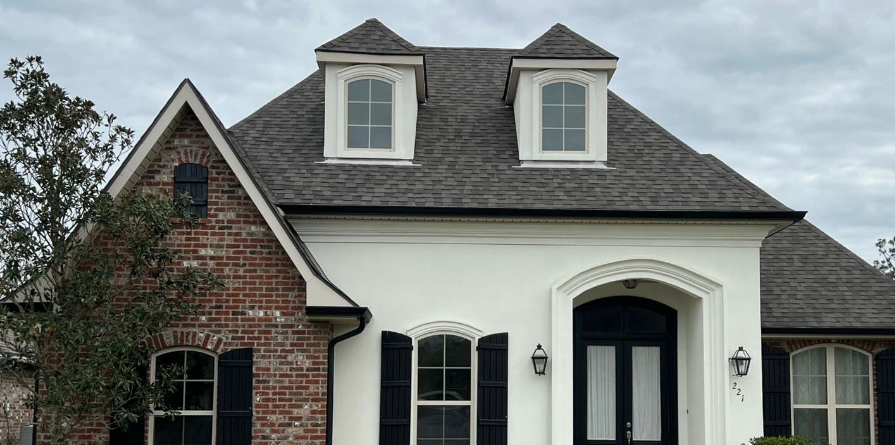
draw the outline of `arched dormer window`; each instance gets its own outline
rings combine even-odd
[[[393,83],[375,78],[364,78],[347,82],[347,149],[352,150],[356,149],[391,150],[393,146],[393,114],[394,92]]]
[[[190,207],[191,213],[201,218],[207,217],[208,192],[208,168],[202,165],[190,163],[186,163],[175,166],[174,173],[174,190],[175,194],[186,193],[192,198],[192,203]]]
[[[519,92],[514,103],[520,159],[523,167],[562,167],[605,168],[607,157],[607,78],[605,73],[568,69],[547,69],[538,72],[524,71],[520,74]]]
[[[582,153],[586,151],[587,145],[586,133],[587,129],[587,87],[578,83],[561,81],[542,85],[541,90],[541,152],[573,152]]]
[[[413,69],[405,66],[391,66],[367,64],[362,64],[338,68],[328,65],[326,73],[326,103],[324,147],[325,162],[343,163],[348,162],[411,165],[415,140],[417,109],[416,83]]]
[[[792,385],[793,435],[807,437],[816,441],[833,445],[873,444],[873,422],[871,357],[868,353],[852,347],[837,344],[813,346],[792,353]]]

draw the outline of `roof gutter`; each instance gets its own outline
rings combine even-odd
[[[281,203],[277,205],[287,214],[319,215],[326,214],[346,215],[350,214],[371,215],[461,216],[504,217],[551,217],[584,218],[643,219],[706,220],[772,220],[799,221],[803,219],[807,212],[801,211],[678,211],[571,209],[492,208],[425,207],[405,206],[367,206],[345,205],[316,205]]]

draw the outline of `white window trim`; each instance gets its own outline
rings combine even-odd
[[[542,71],[532,76],[531,88],[532,106],[531,134],[532,140],[532,160],[539,161],[605,161],[606,144],[605,129],[606,131],[605,107],[606,99],[600,101],[598,97],[599,91],[605,96],[605,85],[600,86],[600,78],[593,74],[581,70],[551,69]],[[581,152],[570,152],[542,151],[542,121],[541,117],[543,102],[543,86],[561,82],[565,82],[577,84],[585,88],[585,150]]]
[[[793,435],[795,432],[795,412],[796,408],[805,409],[827,409],[827,416],[829,441],[830,445],[837,445],[838,438],[837,433],[836,408],[869,409],[869,421],[870,441],[871,445],[875,445],[875,418],[874,395],[874,375],[873,355],[856,347],[842,344],[831,343],[808,346],[794,351],[790,355],[790,388],[794,388],[794,369],[792,365],[795,355],[813,349],[826,348],[827,404],[821,405],[813,405],[801,404],[797,406],[794,400],[794,390],[791,391],[791,414]],[[843,404],[837,404],[835,394],[835,348],[842,348],[860,352],[868,357],[869,395],[869,404],[865,405]]]
[[[406,159],[413,158],[407,156],[408,147],[404,144],[402,134],[403,129],[401,119],[405,114],[403,93],[405,77],[400,71],[381,65],[364,65],[355,65],[341,69],[336,72],[337,87],[336,96],[338,112],[337,114],[336,149],[334,156],[326,155],[330,157],[340,158],[383,159]],[[383,81],[389,83],[392,87],[392,143],[391,149],[368,149],[348,148],[347,143],[348,83],[365,79],[370,79]]]
[[[391,153],[395,151],[396,134],[395,129],[396,119],[395,107],[396,91],[396,85],[394,81],[368,75],[354,77],[345,81],[344,85],[346,92],[343,105],[345,126],[342,129],[345,135],[345,145],[344,150],[351,152],[362,152]],[[391,89],[391,125],[389,125],[391,138],[389,149],[377,148],[356,148],[348,147],[347,142],[348,140],[347,135],[350,125],[348,121],[348,106],[350,102],[347,93],[348,85],[353,82],[363,80],[375,80],[387,83]],[[384,125],[372,125],[372,110],[371,108],[369,117],[371,123],[365,127],[384,127]],[[369,104],[376,103],[385,103],[383,102],[372,102],[372,95],[369,102],[365,102]],[[370,87],[372,94],[372,83]]]
[[[410,427],[411,445],[417,445],[417,416],[418,406],[470,406],[470,445],[475,445],[477,436],[477,391],[478,387],[477,374],[477,343],[481,335],[469,335],[480,331],[462,323],[442,322],[436,322],[422,325],[407,332],[413,338],[411,403],[411,423]],[[470,401],[418,401],[418,361],[419,341],[426,338],[441,335],[452,335],[471,340]]]
[[[539,106],[536,115],[539,128],[539,137],[543,135],[544,128],[541,113],[545,105],[543,102],[543,92],[545,87],[555,84],[571,84],[580,86],[585,89],[585,101],[584,105],[585,111],[585,129],[584,151],[566,151],[564,142],[562,151],[545,151],[543,148],[543,140],[541,137],[538,141],[537,149],[540,155],[566,155],[570,154],[575,155],[585,155],[590,153],[589,131],[591,130],[588,119],[590,109],[589,90],[588,84],[583,83],[575,80],[558,79],[540,84],[538,98]],[[549,106],[560,106],[565,110],[565,87],[563,87],[563,102],[561,105],[553,104]],[[552,129],[559,129],[555,127],[549,127]],[[560,130],[566,130],[565,126]]]
[[[189,351],[202,353],[213,357],[214,361],[214,366],[213,403],[212,410],[191,410],[186,413],[178,412],[178,415],[185,416],[212,416],[212,444],[216,444],[216,432],[218,393],[218,354],[203,348],[186,347],[174,347],[158,351],[152,354],[150,364],[150,382],[155,382],[156,361],[157,357],[168,353],[183,351]],[[154,445],[154,424],[156,416],[163,416],[166,412],[155,410],[153,405],[149,418],[148,443]]]

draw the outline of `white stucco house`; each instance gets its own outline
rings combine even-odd
[[[215,251],[234,224],[246,224],[245,233],[267,233],[284,248],[281,262],[251,266],[249,241],[235,241],[233,258],[215,258],[239,281],[281,263],[279,284],[254,279],[214,308],[219,314],[173,336],[162,346],[189,345],[175,360],[199,357],[219,367],[199,382],[219,388],[189,420],[202,419],[202,443],[320,443],[348,445],[736,445],[758,436],[802,435],[838,445],[895,445],[895,283],[805,220],[806,213],[788,208],[711,155],[698,153],[609,90],[612,78],[625,75],[615,56],[559,23],[523,49],[422,47],[405,40],[373,18],[316,49],[318,70],[237,124],[225,129],[189,81],[180,86],[112,183],[113,190],[123,189],[145,173],[155,186],[189,191],[207,210],[209,249],[195,241],[195,255]],[[188,443],[189,425],[157,417],[129,443]],[[189,157],[200,137],[206,164],[182,180],[175,156]],[[255,220],[224,206],[228,198],[258,209]],[[237,329],[250,322],[271,338]],[[294,319],[280,314],[295,310],[293,295],[303,295]],[[300,365],[305,377],[293,381],[289,370]],[[147,163],[155,153],[175,153],[154,164]],[[264,292],[272,295],[260,304],[251,299]],[[290,337],[287,329],[314,332]],[[313,415],[325,411],[325,426]],[[292,286],[299,274],[306,287]],[[244,191],[218,185],[242,184]]]
[[[804,219],[806,213],[788,208],[711,155],[699,154],[608,89],[619,58],[558,23],[523,49],[416,47],[373,19],[317,48],[318,71],[230,129],[279,209],[329,279],[373,317],[360,334],[337,344],[333,357],[332,442],[338,445],[430,445],[739,444],[761,435],[804,435],[838,444],[895,444],[894,344],[895,284]],[[354,317],[362,311],[349,302],[309,300],[309,315]],[[732,358],[741,347],[752,359],[747,375],[738,375]],[[531,356],[539,344],[549,357],[544,375],[537,375]],[[357,322],[340,325],[336,333],[357,332]]]

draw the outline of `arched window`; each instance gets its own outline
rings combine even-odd
[[[347,106],[347,149],[393,149],[393,84],[382,80],[366,78],[352,81],[348,83]]]
[[[449,333],[439,333],[418,339],[416,349],[416,394],[414,398],[416,407],[416,445],[457,445],[473,443],[474,377],[474,351],[472,339]]]
[[[190,163],[185,163],[175,167],[174,172],[174,188],[175,194],[186,193],[192,197],[191,213],[198,217],[203,218],[207,217],[208,189],[208,168],[202,165]]]
[[[541,122],[542,126],[541,149],[545,152],[584,152],[586,148],[586,107],[586,87],[576,83],[568,82],[557,82],[544,85],[541,91]]]
[[[168,409],[177,412],[173,418],[166,418],[162,407],[155,407],[153,411],[151,430],[151,445],[212,445],[214,438],[217,357],[203,350],[189,348],[165,350],[154,356],[152,362],[152,379],[166,370],[178,369],[180,371],[173,377],[174,389],[165,397],[165,404]]]
[[[801,350],[792,355],[793,434],[797,436],[802,436],[833,445],[870,445],[872,441],[872,389],[870,355],[860,350],[839,345],[824,345]]]

